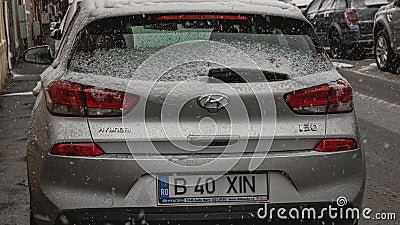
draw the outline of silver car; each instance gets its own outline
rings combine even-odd
[[[35,91],[37,100],[32,113],[27,151],[30,194],[31,224],[47,225],[60,224],[159,224],[203,222],[213,224],[258,223],[357,224],[357,217],[330,217],[325,209],[332,207],[339,209],[361,209],[365,182],[364,156],[359,146],[351,86],[335,69],[323,49],[312,27],[295,6],[277,1],[232,1],[144,1],[140,0],[110,1],[83,0],[74,2],[76,10],[71,10],[63,30],[60,47],[53,53],[49,46],[36,47],[25,52],[24,59],[32,63],[51,64],[41,76],[41,81]],[[309,214],[307,219],[302,211],[306,207]]]

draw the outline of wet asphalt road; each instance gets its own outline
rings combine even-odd
[[[364,60],[359,62],[343,61],[335,61],[342,63],[353,65],[353,68],[339,69],[343,76],[347,78],[354,88],[354,98],[357,117],[359,122],[362,146],[365,152],[366,158],[367,180],[366,192],[364,199],[364,207],[369,207],[375,212],[393,212],[397,214],[397,221],[381,221],[373,220],[363,221],[360,225],[369,224],[400,224],[400,120],[400,75],[385,73],[378,70],[373,60]],[[348,65],[341,65],[345,67]]]
[[[367,176],[366,194],[364,200],[364,206],[372,209],[373,213],[394,212],[398,219],[394,221],[362,220],[360,225],[400,224],[400,108],[400,75],[379,72],[371,59],[361,61],[337,61],[339,67],[346,67],[338,70],[352,83],[355,92],[354,96],[357,116],[359,121],[362,146],[366,154]],[[29,224],[29,198],[26,171],[26,153],[25,148],[26,144],[27,128],[31,110],[36,98],[29,93],[35,86],[43,67],[24,64],[19,64],[13,71],[14,76],[0,97],[0,224]]]
[[[26,93],[30,91],[35,87],[37,80],[40,79],[39,74],[43,71],[43,67],[34,65],[20,64],[14,70],[15,75],[2,93],[0,99],[0,224],[29,224],[29,201],[28,186],[26,168],[26,152],[27,130],[30,114],[34,104],[35,98],[32,94]],[[23,95],[17,94],[22,93]]]
[[[362,146],[366,157],[367,181],[366,191],[364,199],[364,207],[371,208],[374,212],[395,212],[398,219],[394,221],[364,220],[360,225],[391,224],[400,224],[400,133],[400,75],[385,73],[378,70],[374,61],[369,59],[360,61],[335,61],[343,64],[338,66],[347,67],[354,66],[351,68],[338,68],[343,76],[347,78],[354,88],[354,98],[357,117],[359,122]]]

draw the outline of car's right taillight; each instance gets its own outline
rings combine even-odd
[[[357,142],[353,139],[323,139],[318,145],[314,147],[314,150],[321,152],[331,152],[344,151],[353,150],[358,148]]]
[[[48,85],[46,89],[46,94],[47,108],[53,115],[66,116],[80,116],[97,117],[118,116],[122,116],[122,112],[132,109],[134,105],[138,102],[140,96],[104,89],[99,89],[91,86],[87,86],[62,80],[58,81],[55,81]]]
[[[358,23],[358,16],[356,10],[352,9],[347,9],[349,10],[346,10],[344,14],[345,14],[345,17],[348,23],[353,24],[353,25]]]
[[[308,114],[330,114],[345,113],[352,112],[354,108],[353,104],[353,100],[352,87],[345,79],[341,79],[333,83],[320,85],[316,87],[295,91],[291,93],[286,94],[285,97],[286,102],[295,113],[307,115]]]

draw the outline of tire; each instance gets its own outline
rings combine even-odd
[[[387,32],[383,30],[378,32],[379,33],[375,36],[374,45],[374,57],[376,61],[376,63],[379,69],[385,72],[396,72],[397,68],[399,64],[398,62],[399,60],[397,56],[394,53],[391,47],[391,45]]]
[[[346,52],[344,47],[343,46],[342,39],[339,34],[336,30],[334,30],[330,32],[329,37],[329,45],[332,58],[336,58],[339,59],[344,57]]]

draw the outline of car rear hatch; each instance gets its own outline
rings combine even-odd
[[[352,5],[353,8],[357,10],[358,19],[360,27],[361,34],[368,35],[372,35],[373,33],[373,28],[375,15],[381,6],[388,4],[388,2],[384,0],[361,0],[359,1],[354,1]]]
[[[373,5],[369,6],[364,7],[366,8],[361,8],[357,9],[357,12],[359,20],[360,30],[361,34],[368,35],[368,34],[372,35],[373,33],[374,18],[376,13],[381,5]]]
[[[87,118],[93,139],[105,153],[114,154],[189,154],[219,154],[226,150],[226,147],[230,147],[230,153],[255,152],[257,144],[266,145],[256,150],[259,152],[309,150],[314,148],[325,136],[326,115],[300,115],[293,112],[285,99],[285,95],[295,91],[333,82],[327,75],[323,78],[313,83],[288,80],[269,83],[254,83],[250,85],[243,83],[232,83],[228,85],[224,83],[193,82],[177,85],[176,83],[164,84],[154,88],[153,92],[139,91],[139,86],[151,88],[150,84],[139,83],[135,84],[131,83],[128,88],[129,93],[139,96],[139,103],[134,108],[122,118],[118,117],[111,117]],[[109,78],[96,77],[96,81],[88,79],[89,85],[110,82]],[[223,97],[217,104],[228,104],[219,110],[214,109],[210,102],[204,101],[218,100]],[[113,90],[126,92],[123,86],[119,89],[114,86]],[[269,144],[273,139],[273,144],[269,150]],[[313,76],[320,78],[322,74]]]
[[[184,154],[219,154],[229,147],[229,153],[312,150],[325,136],[326,111],[327,105],[314,106],[319,91],[325,91],[323,84],[331,84],[341,78],[317,43],[312,27],[306,22],[288,18],[248,15],[171,15],[141,16],[145,21],[132,21],[132,17],[107,19],[95,22],[86,29],[80,43],[80,48],[74,55],[70,70],[63,79],[90,87],[86,98],[97,99],[102,91],[120,91],[136,96],[136,102],[132,109],[124,111],[124,117],[95,114],[87,119],[93,139],[106,154],[159,154],[163,155]],[[287,97],[294,92],[310,88],[310,103],[298,96],[297,101],[305,101],[308,106],[300,102],[298,112],[291,108]],[[117,24],[124,24],[120,30]],[[109,32],[107,27],[114,27]],[[310,113],[306,110],[317,110]],[[89,49],[87,53],[81,49]]]

